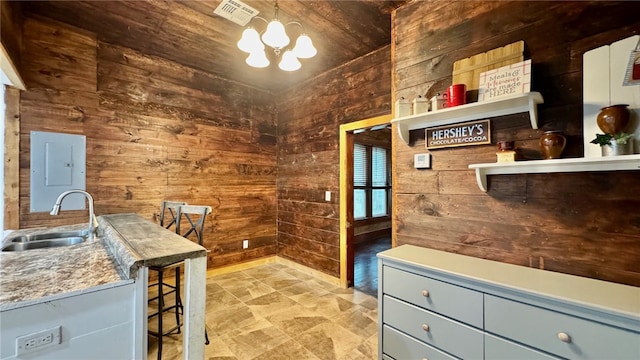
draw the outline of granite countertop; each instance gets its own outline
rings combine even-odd
[[[159,266],[166,265],[190,258],[206,256],[206,249],[201,246],[135,214],[115,214],[98,217],[98,235],[94,240],[68,246],[53,248],[11,252],[0,252],[0,311],[3,311],[126,284],[134,282],[140,267]],[[52,228],[40,228],[20,230],[5,236],[2,244],[15,235],[55,230],[72,230],[86,228],[86,223]]]
[[[108,250],[102,237],[98,236],[92,241],[86,241],[79,244],[55,248],[10,252],[0,252],[0,311],[8,310],[60,298],[62,294],[70,296],[120,285],[134,281],[124,277],[117,261]],[[16,231],[9,234],[3,241],[3,245],[7,239],[19,234],[35,233],[50,229],[41,228]],[[79,225],[56,227],[55,230],[72,230],[86,228],[86,224]]]

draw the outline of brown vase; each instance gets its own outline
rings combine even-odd
[[[628,108],[629,104],[617,104],[602,108],[597,117],[597,126],[606,134],[617,134],[623,132],[628,124],[630,117],[630,113]]]
[[[540,148],[544,159],[556,159],[560,157],[566,145],[566,139],[561,131],[547,131],[543,133],[540,139]]]

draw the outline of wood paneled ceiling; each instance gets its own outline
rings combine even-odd
[[[302,69],[295,72],[284,72],[277,67],[275,56],[270,53],[271,66],[263,69],[252,68],[245,64],[246,53],[241,52],[236,45],[244,28],[213,13],[221,0],[203,1],[170,1],[164,0],[135,1],[30,1],[22,3],[24,13],[41,15],[97,33],[99,40],[127,47],[149,55],[158,56],[188,66],[219,75],[224,78],[276,93],[386,45],[390,44],[391,11],[411,0],[397,1],[366,0],[362,1],[325,1],[279,0],[279,19],[283,22],[300,21],[319,52],[313,59],[302,59]],[[274,1],[242,0],[248,5],[260,11],[260,16],[270,20],[274,14]],[[262,22],[254,20],[255,26],[259,31],[264,28]],[[292,36],[296,27],[290,27]]]

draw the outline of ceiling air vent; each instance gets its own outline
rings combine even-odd
[[[254,16],[258,15],[259,11],[249,6],[238,0],[223,0],[214,11],[214,13],[222,17],[240,25],[245,26]]]

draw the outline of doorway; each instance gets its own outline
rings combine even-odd
[[[355,287],[366,293],[377,296],[377,260],[375,256],[378,252],[391,247],[391,175],[391,144],[390,122],[391,114],[340,125],[340,278],[342,287]],[[354,157],[356,162],[365,160],[367,164],[366,182],[354,184],[354,163]],[[384,184],[380,183],[381,175],[372,174],[369,170],[375,167],[380,171],[380,159],[385,159],[387,172]],[[354,193],[356,196],[355,203],[360,205],[355,207],[357,213],[354,217]],[[372,164],[373,160],[377,162],[377,167]],[[385,135],[387,139],[379,139]]]

